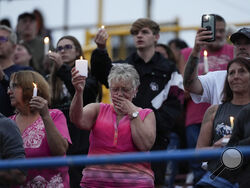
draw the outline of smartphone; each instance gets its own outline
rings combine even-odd
[[[211,42],[215,40],[215,31],[216,33],[215,24],[215,15],[211,14],[204,14],[206,15],[202,15],[202,20],[201,27],[206,28],[207,28],[208,31],[212,31],[212,38],[206,40],[204,41]]]

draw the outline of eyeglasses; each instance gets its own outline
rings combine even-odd
[[[9,38],[8,40],[8,37],[0,36],[0,43],[4,43],[8,42]]]
[[[19,86],[17,83],[11,83],[13,84],[9,85],[8,90],[11,90],[12,91]]]
[[[111,92],[116,93],[118,93],[120,91],[123,93],[127,93],[131,92],[132,88],[120,87],[112,87],[110,88]]]
[[[68,51],[74,48],[73,47],[71,44],[67,44],[64,46],[58,46],[56,50],[58,51],[56,52],[62,52],[62,50],[67,51]]]

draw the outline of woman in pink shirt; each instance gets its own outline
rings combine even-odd
[[[143,109],[134,105],[132,100],[136,94],[138,87],[140,83],[138,74],[132,65],[124,64],[115,64],[111,70],[108,79],[111,94],[112,104],[94,103],[89,104],[83,108],[83,102],[82,97],[84,89],[86,77],[80,76],[78,71],[74,67],[72,70],[72,82],[76,91],[70,107],[70,115],[71,121],[81,129],[91,130],[90,137],[90,145],[88,155],[111,154],[123,153],[130,152],[149,151],[154,144],[156,132],[156,125],[154,113],[151,109]],[[88,167],[83,170],[83,177],[81,183],[82,187],[137,187],[154,187],[154,176],[149,163],[135,163],[131,164],[125,163],[123,164],[93,165]]]
[[[65,156],[68,146],[71,141],[69,134],[65,117],[62,112],[56,109],[48,109],[48,104],[50,100],[49,86],[45,79],[38,73],[34,71],[20,71],[12,74],[11,77],[8,92],[11,101],[11,105],[16,108],[16,114],[11,117],[17,124],[21,132],[24,144],[25,152],[27,158],[58,156]],[[29,169],[28,171],[27,180],[23,186],[26,187],[49,187],[68,188],[69,184],[68,167],[59,167],[61,168],[41,169]],[[37,93],[33,91],[34,90],[33,82],[37,87]]]

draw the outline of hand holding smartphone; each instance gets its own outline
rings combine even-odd
[[[213,33],[211,34],[212,36],[213,37],[204,41],[211,42],[215,40],[215,31],[216,33],[215,24],[215,15],[211,14],[204,14],[206,15],[202,15],[202,20],[201,27],[206,28],[208,32],[209,31],[210,31]]]

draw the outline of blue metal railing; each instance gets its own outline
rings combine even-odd
[[[214,149],[206,150],[208,149],[196,150],[192,149],[164,151],[141,152],[135,153],[131,153],[108,155],[101,155],[88,157],[85,155],[81,155],[62,157],[33,158],[26,159],[6,160],[0,160],[0,169],[5,169],[22,168],[26,169],[31,168],[42,168],[49,167],[49,168],[65,166],[77,166],[81,165],[102,164],[107,164],[114,163],[112,164],[128,162],[134,163],[136,162],[155,161],[176,160],[180,161],[185,160],[204,160],[211,159],[220,158],[222,154],[226,148],[220,149]],[[237,147],[238,150],[246,157],[250,156],[250,147]]]

